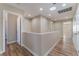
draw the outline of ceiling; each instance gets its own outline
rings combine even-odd
[[[61,6],[65,3],[11,3],[7,5],[11,5],[20,9],[24,11],[25,11],[25,12],[24,16],[27,17],[31,18],[39,15],[45,16],[52,19],[53,20],[62,20],[70,18],[72,18],[76,9],[77,4],[73,3],[66,3],[66,6]],[[70,11],[59,14],[58,11],[69,7],[72,7],[72,11]],[[56,7],[56,10],[50,11],[51,6],[52,7]],[[40,12],[40,7],[42,9],[43,8],[42,12],[41,10]]]

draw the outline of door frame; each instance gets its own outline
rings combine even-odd
[[[8,21],[8,13],[15,15],[18,15],[16,16],[20,17],[20,34],[19,39],[20,37],[19,41],[20,39],[20,46],[21,44],[21,40],[22,42],[21,38],[22,34],[21,36],[21,25],[22,15],[18,13],[6,10],[3,10],[3,51],[7,50],[6,49],[6,45],[5,36],[5,27],[6,23],[5,25],[6,21],[7,19]],[[17,19],[18,19],[18,18],[17,17]],[[8,22],[7,21],[7,23],[8,23]]]

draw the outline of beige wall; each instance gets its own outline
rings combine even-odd
[[[41,29],[41,33],[48,32],[48,19],[44,17],[41,16],[40,18],[41,22],[40,21]]]
[[[22,28],[22,32],[31,32],[31,28],[32,24],[31,26],[31,20],[29,19],[24,18],[21,22],[22,27],[21,25]]]
[[[54,31],[54,22],[50,20],[48,22],[48,32],[50,32]]]
[[[62,22],[54,22],[54,31],[58,31],[60,35],[61,38],[63,38],[63,26]]]
[[[40,16],[38,17],[36,17],[32,19],[32,32],[37,32],[41,33],[48,32],[48,19],[46,17]]]
[[[1,8],[0,10],[0,52],[4,51],[3,50],[3,20],[1,19],[3,19],[2,15],[3,15]]]
[[[35,17],[37,18],[33,18],[32,21],[32,32],[35,32],[40,33],[41,29],[40,31],[41,28],[40,27],[41,22],[40,21],[40,17]]]

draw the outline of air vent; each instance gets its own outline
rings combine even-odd
[[[57,3],[52,3],[54,5]]]
[[[58,11],[59,14],[70,11],[72,10],[72,7],[71,7],[61,10]]]

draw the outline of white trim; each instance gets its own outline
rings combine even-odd
[[[21,18],[20,22],[21,24],[20,23],[21,30],[20,28],[21,32],[20,34],[21,34],[20,40],[21,38],[21,46],[23,44],[22,35],[22,20],[24,19],[22,15]]]
[[[3,10],[3,51],[0,53],[5,52],[5,22],[6,16],[6,12],[7,11]]]
[[[25,33],[35,34],[40,35],[48,34],[51,33],[49,34],[54,33],[59,31],[47,32],[42,33],[32,32],[25,32],[21,31],[24,33]]]
[[[23,44],[21,45],[25,48],[35,56],[39,56],[39,55],[35,53],[30,49]]]
[[[17,42],[15,41],[10,41],[12,42],[7,42],[7,44],[11,44]]]
[[[48,51],[43,55],[46,56],[53,50],[53,49],[58,43],[61,39],[59,39]]]
[[[7,15],[9,12],[10,14],[17,15],[18,17],[17,20],[20,19],[22,15],[18,13],[10,11],[7,10],[6,12],[7,12]],[[20,41],[21,41],[21,38],[20,38]],[[21,37],[21,35],[19,37]],[[17,39],[17,41],[19,40]],[[21,26],[21,24],[20,25]],[[21,29],[20,30],[21,30]],[[18,31],[17,31],[18,32]],[[17,36],[18,36],[18,35]],[[20,43],[20,42],[19,43]]]
[[[20,32],[21,28],[20,30],[21,23],[20,25],[21,16],[18,16],[17,21],[17,42],[20,46],[20,40],[21,40],[20,36],[21,36]],[[18,22],[19,22],[19,23],[18,24]]]
[[[21,14],[14,12],[6,10],[8,14],[9,13],[14,14],[14,15],[21,16]]]
[[[14,12],[6,10],[6,13],[7,15],[6,15],[6,19],[8,21],[8,18],[7,17],[10,12],[10,14],[17,15],[18,17],[17,19],[22,16],[21,14]],[[7,23],[8,23],[8,22]]]

